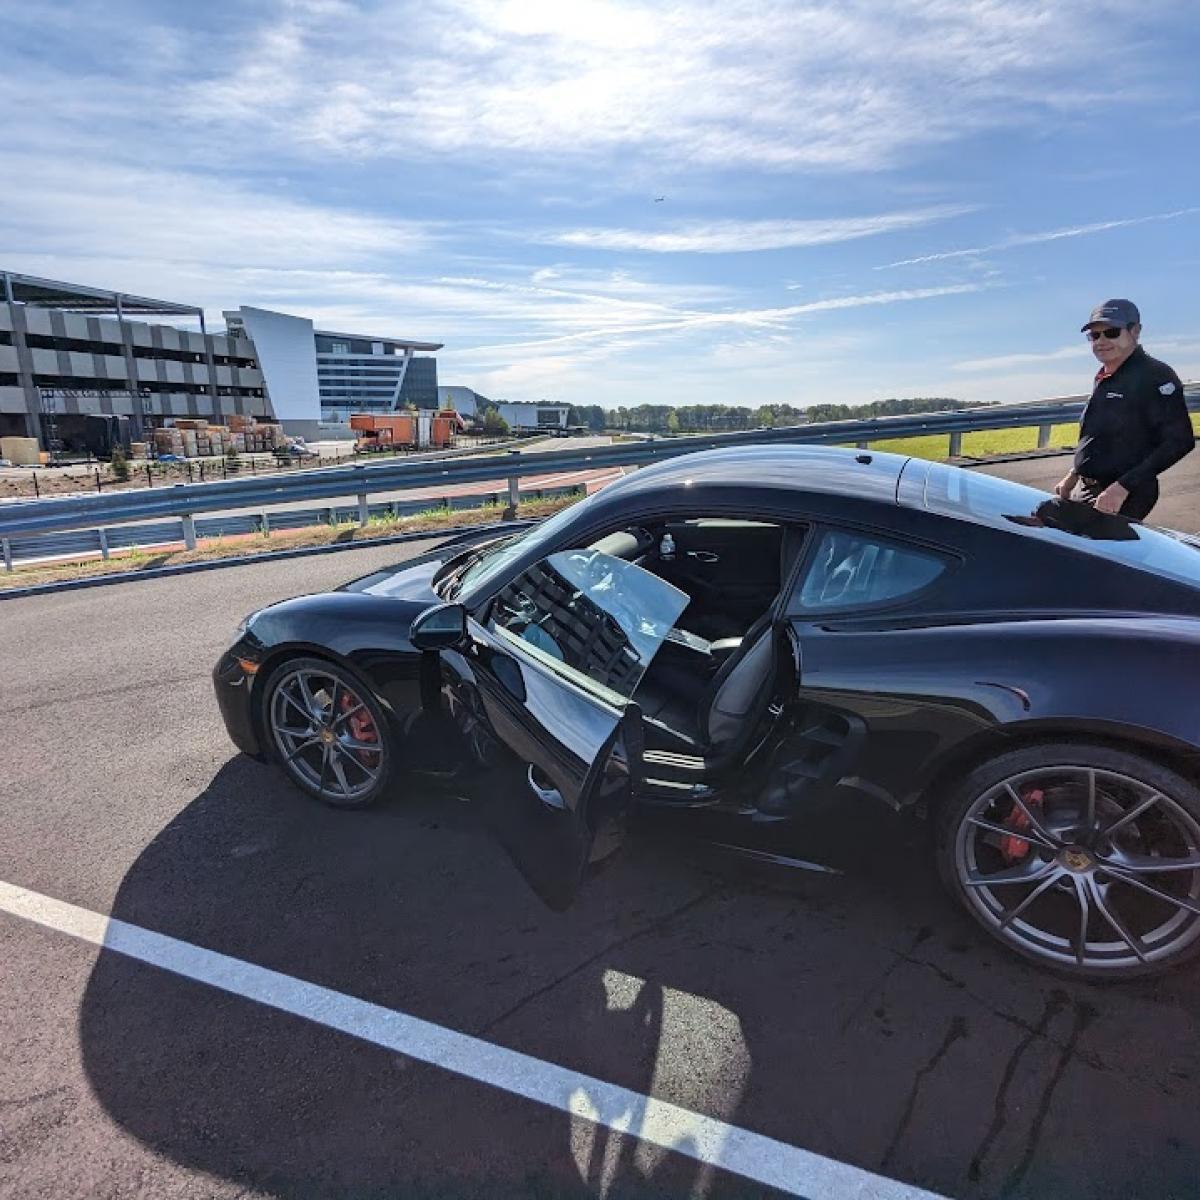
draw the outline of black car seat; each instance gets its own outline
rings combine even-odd
[[[771,699],[771,686],[776,673],[773,627],[774,603],[737,643],[699,697],[699,702],[689,701],[686,693],[635,695],[646,719],[646,749],[699,757],[709,761],[724,760],[736,754],[745,740],[749,739]],[[787,527],[781,545],[781,593],[786,591],[805,540],[805,529]]]

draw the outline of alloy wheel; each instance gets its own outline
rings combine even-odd
[[[1039,768],[1015,774],[988,788],[970,804],[959,824],[954,845],[955,868],[966,899],[986,925],[1015,948],[1055,964],[1093,973],[1143,968],[1175,958],[1200,938],[1200,823],[1168,794],[1126,774],[1082,764]]]
[[[301,782],[332,804],[361,802],[375,791],[385,770],[387,749],[374,715],[358,691],[334,673],[306,666],[288,670],[276,683],[270,695],[268,717],[272,736],[281,764]]]

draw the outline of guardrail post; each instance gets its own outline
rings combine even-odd
[[[949,457],[953,458],[962,456],[962,432],[954,432],[949,435]]]
[[[270,521],[268,512],[264,510],[259,515],[259,524],[260,532],[263,537],[270,537]]]
[[[359,527],[367,527],[369,520],[369,509],[367,492],[364,490],[357,493],[358,518]],[[356,464],[355,471],[361,473],[366,469],[360,464]]]
[[[100,526],[97,531],[100,550],[102,560],[108,561],[109,557],[109,547],[106,529]]]
[[[196,538],[195,521],[193,515],[189,513],[182,516],[181,519],[184,543],[187,550],[194,550],[196,547]]]
[[[6,572],[12,573],[13,569],[13,561],[12,557],[11,542],[7,537],[0,540],[0,547],[2,547],[4,565]]]
[[[1037,449],[1045,449],[1049,447],[1052,433],[1052,427],[1049,423],[1038,426],[1038,430]]]
[[[515,519],[518,510],[520,497],[519,488],[519,476],[515,474],[510,474],[507,481],[508,503],[502,519],[510,520]],[[520,450],[509,450],[507,455],[520,458]]]

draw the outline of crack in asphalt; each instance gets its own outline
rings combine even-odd
[[[845,1034],[861,1013],[877,994],[882,991],[893,973],[904,963],[921,961],[912,957],[917,947],[932,936],[932,929],[923,925],[916,933],[912,942],[904,951],[889,950],[894,956],[893,960],[874,983],[867,989],[860,999],[843,1020],[839,1028],[840,1033]]]
[[[10,1099],[0,1099],[0,1109],[21,1109],[51,1098],[68,1090],[61,1084],[60,1086],[27,1096]]]
[[[192,671],[187,674],[170,678],[156,677],[150,680],[140,679],[136,682],[90,691],[85,695],[76,694],[72,697],[55,696],[23,705],[9,704],[5,709],[7,716],[33,712],[50,707],[57,707],[77,701],[84,701],[90,705],[99,700],[133,692],[144,692],[149,688],[172,687],[182,684],[197,682],[207,675],[207,671],[199,672]]]
[[[938,1066],[955,1043],[970,1036],[966,1021],[961,1016],[955,1016],[952,1020],[944,1039],[929,1061],[916,1074],[900,1120],[881,1161],[881,1168],[885,1170],[889,1167],[896,1151],[912,1120],[921,1088],[925,1080]]]
[[[1061,1051],[1053,1073],[1043,1089],[1035,1115],[1032,1122],[1021,1160],[1010,1174],[999,1194],[1002,1200],[1012,1195],[1023,1181],[1036,1155],[1045,1123],[1056,1091],[1070,1062],[1074,1058],[1078,1042],[1098,1014],[1098,1010],[1085,1002],[1077,1001],[1074,1005],[1072,1028],[1066,1043]]]
[[[1068,1000],[1067,994],[1056,988],[1047,999],[1041,1016],[1018,1043],[1009,1058],[995,1096],[992,1119],[982,1141],[971,1159],[967,1174],[971,1182],[978,1182],[982,1178],[984,1160],[1007,1123],[1008,1117],[1008,1093],[1021,1060],[1036,1040],[1046,1037],[1046,1032],[1051,1022],[1067,1006]]]
[[[509,1008],[488,1022],[478,1030],[477,1036],[485,1035],[529,1004],[556,988],[612,952],[648,934],[658,931],[683,914],[690,911],[724,890],[726,885],[722,883],[704,891],[640,928],[604,946],[598,951],[547,983],[529,993]]]

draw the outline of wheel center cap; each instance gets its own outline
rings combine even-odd
[[[1062,851],[1061,861],[1064,866],[1073,871],[1084,871],[1092,867],[1095,861],[1091,854],[1080,846],[1069,846]]]
[[[329,727],[324,727],[320,732],[319,736],[321,741],[325,744],[331,744],[335,739],[334,731]]]

